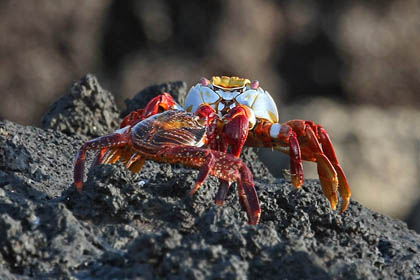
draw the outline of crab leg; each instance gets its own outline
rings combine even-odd
[[[306,124],[305,129],[306,135],[309,141],[309,146],[316,159],[318,172],[324,194],[329,200],[333,209],[335,210],[338,203],[338,197],[337,193],[338,185],[338,181],[337,174],[333,166],[330,161],[327,157],[323,152],[315,134],[311,127]]]
[[[129,170],[134,173],[137,173],[141,171],[143,167],[146,160],[146,157],[143,156],[139,154],[135,153],[136,154],[133,154],[131,158],[127,161],[126,165]]]
[[[102,150],[106,148],[119,147],[123,147],[131,143],[130,137],[129,133],[130,131],[129,127],[118,131],[114,133],[91,140],[87,142],[82,146],[77,154],[75,162],[74,173],[74,181],[77,189],[80,193],[83,188],[83,179],[86,156],[88,150]]]
[[[191,189],[190,195],[193,195],[201,186],[204,182],[208,176],[210,174],[211,170],[215,168],[216,159],[213,153],[210,152],[206,160],[200,169],[196,183],[196,184],[192,191]]]
[[[257,224],[261,214],[261,210],[256,192],[254,186],[252,174],[247,166],[238,158],[230,154],[203,148],[192,146],[176,146],[166,148],[159,152],[160,153],[151,159],[173,163],[181,163],[184,165],[200,169],[199,176],[195,187],[191,193],[193,194],[205,180],[209,174],[217,177],[229,183],[237,180],[240,200],[247,214],[249,224]]]
[[[104,158],[107,153],[109,150],[108,148],[104,148],[99,151],[95,157],[95,158],[92,163],[91,168],[102,163],[103,163]]]
[[[300,188],[303,185],[304,181],[304,175],[302,162],[301,151],[299,143],[296,135],[292,130],[289,136],[288,135],[289,150],[290,164],[292,183],[296,188]]]
[[[324,184],[333,188],[338,180],[338,190],[343,200],[340,212],[343,213],[348,207],[351,195],[351,191],[347,179],[341,166],[338,161],[334,148],[327,132],[321,125],[318,125],[311,121],[304,121],[296,120],[290,122],[295,124],[297,130],[300,130],[301,125],[304,124],[306,132],[306,134],[310,140],[308,145],[302,149],[302,155],[305,160],[315,161],[322,165],[320,173],[321,184],[322,182],[322,178],[321,173],[324,172],[324,174],[330,172],[331,174],[327,175],[332,179],[327,179],[328,182]],[[327,157],[328,161],[316,155],[315,151],[320,152]],[[338,179],[332,177],[331,164],[335,172]],[[333,199],[335,190],[330,190],[330,195]],[[323,145],[321,150],[321,148],[319,144]],[[329,192],[327,190],[323,192]],[[334,205],[330,200],[331,204]]]
[[[300,188],[304,182],[304,175],[302,162],[301,147],[299,143],[297,134],[290,125],[286,124],[272,123],[268,121],[261,120],[254,129],[250,131],[246,144],[247,146],[262,147],[271,147],[289,155],[290,159],[290,174],[292,183],[296,188]]]
[[[351,192],[347,179],[342,168],[339,163],[334,149],[331,141],[327,132],[323,127],[319,126],[319,129],[318,129],[323,150],[328,158],[331,162],[335,169],[337,173],[339,183],[338,185],[340,194],[343,199],[343,202],[341,208],[341,212],[345,212],[348,207],[350,202]]]
[[[338,202],[337,190],[344,200],[340,211],[343,212],[347,209],[351,194],[346,177],[341,167],[338,162],[334,149],[327,133],[322,127],[310,121],[296,120],[292,120],[282,124],[262,120],[250,133],[246,144],[250,146],[258,146],[271,147],[290,155],[290,161],[292,182],[295,187],[300,187],[303,183],[303,173],[302,160],[312,161],[317,163],[318,172],[324,194],[330,202],[333,209],[336,209]]]

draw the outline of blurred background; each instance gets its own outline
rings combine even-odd
[[[139,90],[155,83],[182,80],[193,86],[202,76],[210,78],[214,75],[234,75],[260,81],[261,86],[272,94],[278,104],[281,121],[295,118],[313,120],[326,127],[334,143],[343,167],[349,178],[355,199],[370,208],[385,214],[408,221],[410,227],[420,229],[420,16],[420,2],[415,0],[397,1],[255,1],[251,0],[237,1],[185,1],[157,0],[153,1],[79,0],[70,1],[62,0],[48,1],[0,0],[0,119],[7,119],[23,124],[39,126],[42,115],[53,101],[65,94],[73,82],[88,72],[95,74],[103,87],[111,91],[120,105]],[[261,155],[276,174],[281,176],[283,168],[287,168],[287,157],[276,152],[262,151]],[[306,178],[317,178],[315,164],[305,164]]]

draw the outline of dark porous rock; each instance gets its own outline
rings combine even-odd
[[[0,279],[247,279],[416,279],[420,272],[420,235],[408,229],[405,223],[374,212],[353,201],[344,215],[333,211],[323,194],[318,180],[307,180],[301,189],[296,189],[283,179],[273,178],[250,148],[244,150],[243,158],[254,174],[255,186],[261,203],[262,213],[260,225],[248,226],[245,212],[241,208],[234,183],[223,206],[215,205],[214,200],[219,183],[217,179],[211,176],[193,196],[189,195],[199,172],[180,166],[147,161],[141,173],[132,174],[122,163],[96,166],[87,171],[83,192],[76,192],[72,178],[74,155],[87,137],[78,135],[71,136],[51,129],[45,130],[4,121],[0,123]]]
[[[415,206],[412,210],[410,214],[407,216],[406,220],[409,227],[409,228],[413,229],[419,233],[420,233],[420,201],[418,201]]]
[[[137,93],[133,98],[125,100],[126,105],[126,109],[122,111],[121,118],[127,115],[131,112],[136,110],[140,108],[144,108],[151,99],[160,94],[166,92],[172,95],[177,102],[182,105],[184,104],[187,93],[187,84],[182,81],[177,81],[173,82],[169,82],[157,85],[153,85],[146,88]]]
[[[79,134],[91,137],[98,137],[111,132],[119,127],[119,111],[117,107],[113,96],[110,92],[103,89],[95,76],[91,74],[88,74],[72,85],[69,93],[55,102],[44,116],[42,120],[43,128],[47,129],[50,128],[60,131],[69,135]]]

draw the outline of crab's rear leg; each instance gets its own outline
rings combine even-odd
[[[331,162],[335,169],[337,173],[339,183],[338,185],[340,194],[343,200],[341,207],[341,212],[344,212],[348,207],[350,202],[351,192],[347,179],[343,170],[341,166],[338,161],[334,148],[327,132],[322,126],[318,126],[318,130],[320,141],[323,150],[326,155]]]
[[[310,161],[310,159],[315,158],[317,163],[317,168],[319,177],[324,194],[329,200],[332,208],[335,210],[338,203],[338,197],[337,193],[338,187],[338,180],[337,173],[334,168],[331,162],[328,158],[323,151],[314,131],[309,125],[305,125],[305,131],[309,144],[310,152],[303,154],[304,158],[307,157]]]
[[[329,199],[334,210],[339,198],[336,196],[337,188],[342,198],[341,212],[344,212],[348,207],[351,195],[351,191],[347,179],[341,166],[338,161],[334,148],[327,132],[321,125],[316,124],[311,121],[293,120],[288,122],[302,137],[303,141],[307,143],[305,145],[302,149],[302,157],[306,160],[317,162],[318,166],[318,171],[325,195],[330,198]]]
[[[282,124],[278,123],[273,123],[266,121],[261,121],[258,125],[252,132],[250,145],[272,147],[285,153],[289,154],[290,158],[291,174],[292,182],[295,187],[300,187],[303,183],[304,178],[302,160],[312,161],[317,163],[317,167],[319,176],[324,193],[330,202],[333,209],[335,209],[338,202],[337,190],[339,183],[335,167],[329,159],[329,154],[324,152],[319,141],[317,136],[312,127],[318,127],[314,123],[301,120],[293,120]],[[345,206],[350,196],[343,196],[344,201],[343,206]]]
[[[298,140],[298,136],[291,126],[286,124],[274,123],[264,120],[260,120],[256,127],[250,131],[246,144],[246,145],[256,147],[268,147],[273,148],[289,155],[290,161],[290,175],[292,183],[296,188],[300,188],[304,182],[304,174],[302,162],[301,148]]]
[[[78,191],[81,192],[83,188],[83,179],[85,166],[86,156],[88,150],[103,150],[108,148],[119,147],[121,148],[130,144],[130,139],[129,128],[124,129],[120,131],[122,132],[117,132],[104,136],[91,140],[85,143],[80,149],[76,156],[74,168],[74,182]]]
[[[252,174],[247,166],[243,163],[241,159],[237,158],[231,154],[193,146],[177,146],[164,149],[157,155],[156,159],[162,161],[174,163],[181,163],[187,166],[193,167],[200,170],[196,185],[191,192],[193,194],[201,185],[210,174],[229,183],[236,181],[238,182],[238,188],[240,196],[240,200],[247,214],[249,224],[257,224],[260,218],[261,210],[258,198],[254,186]]]

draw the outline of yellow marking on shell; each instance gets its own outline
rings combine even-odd
[[[212,79],[212,84],[219,87],[228,88],[234,88],[243,87],[251,83],[249,79],[236,77],[221,76],[213,76]]]
[[[270,117],[270,121],[271,121],[275,123],[279,122],[278,121],[276,114],[270,111],[268,111]]]

